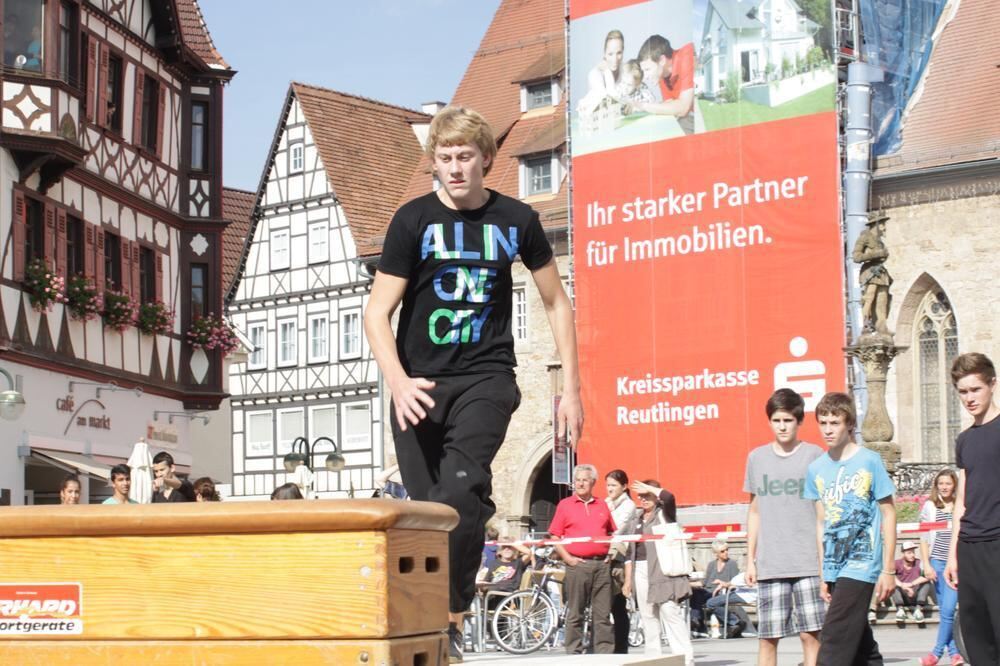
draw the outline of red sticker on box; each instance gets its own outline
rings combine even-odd
[[[23,583],[21,584],[0,584],[0,635],[65,635],[82,633],[82,586],[78,583]]]

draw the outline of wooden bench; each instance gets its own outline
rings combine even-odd
[[[0,509],[0,663],[17,665],[179,663],[239,664],[254,663],[398,664],[402,666],[433,666],[447,663],[448,558],[446,533],[457,524],[457,513],[440,504],[378,500],[328,500],[320,501],[11,507]]]

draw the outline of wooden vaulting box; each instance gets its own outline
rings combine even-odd
[[[11,507],[0,510],[0,664],[286,664],[434,666],[447,663],[446,627],[448,606],[447,533],[457,522],[457,513],[441,504],[382,500],[326,500],[273,502]]]

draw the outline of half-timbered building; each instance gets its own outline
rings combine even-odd
[[[429,124],[429,115],[301,83],[293,83],[288,90],[262,178],[242,266],[230,293],[229,316],[250,342],[251,350],[245,363],[235,363],[229,372],[232,416],[233,498],[265,498],[288,478],[282,463],[299,437],[313,448],[314,491],[319,498],[372,493],[374,471],[382,466],[382,415],[377,368],[362,329],[362,318],[371,278],[358,258],[358,245],[365,245],[392,215],[422,151],[416,133]],[[343,471],[326,471],[323,462],[334,446],[320,438],[330,438],[347,459]]]
[[[0,236],[3,240],[0,280],[0,366],[16,377],[28,406],[19,421],[2,423],[5,445],[0,448],[0,487],[7,502],[49,501],[62,471],[80,470],[85,482],[112,462],[124,462],[137,439],[144,436],[154,450],[169,449],[182,467],[192,464],[187,425],[192,414],[217,407],[224,394],[221,353],[190,346],[185,335],[195,318],[222,313],[222,87],[235,74],[214,47],[195,0],[3,0],[3,64],[0,73]],[[79,301],[39,306],[38,269],[47,286],[85,285],[108,304],[112,295],[136,307],[162,302],[174,321],[146,335],[132,322],[113,328],[100,316],[87,319]]]

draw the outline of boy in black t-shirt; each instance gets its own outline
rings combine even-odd
[[[404,484],[412,499],[444,502],[457,510],[461,520],[449,536],[451,658],[461,661],[461,637],[458,627],[475,594],[475,576],[484,542],[484,525],[496,510],[491,498],[491,463],[503,441],[510,418],[521,398],[514,377],[515,360],[511,328],[512,290],[511,266],[517,255],[531,272],[544,304],[562,364],[565,386],[558,413],[559,433],[577,442],[583,425],[573,312],[537,214],[526,204],[483,187],[497,150],[492,129],[476,111],[457,107],[447,107],[432,120],[426,148],[441,188],[402,205],[391,221],[365,315],[365,331],[392,397],[390,418]],[[399,304],[403,303],[395,339],[389,322]]]
[[[981,353],[965,353],[956,358],[952,366],[951,377],[963,405],[973,418],[973,425],[959,434],[956,443],[956,462],[959,469],[959,480],[953,514],[952,536],[945,574],[948,585],[958,589],[962,634],[970,661],[974,664],[1000,664],[1000,586],[997,582],[997,564],[1000,560],[1000,483],[1000,410],[993,400],[996,384],[996,370],[991,360]]]

